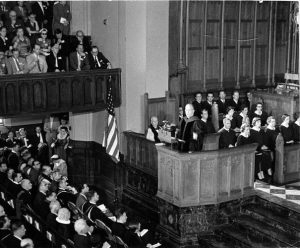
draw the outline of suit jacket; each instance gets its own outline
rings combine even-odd
[[[40,67],[40,69],[38,66],[36,56],[34,53],[31,54],[26,57],[26,59],[28,67],[29,73],[46,73],[48,69],[48,67],[44,56],[43,55],[39,55],[38,59]]]
[[[237,103],[232,99],[230,99],[227,104],[227,106],[231,106],[233,107],[235,111],[240,111],[241,109],[242,103],[240,99],[239,99]]]
[[[21,190],[22,189],[20,185],[21,184],[17,184],[10,180],[8,180],[7,183],[7,190],[11,195],[14,199],[16,198],[18,194]]]
[[[16,153],[12,152],[11,152],[8,157],[8,167],[9,167],[15,170],[16,171],[18,170],[19,162],[19,157]]]
[[[75,248],[92,248],[92,244],[91,239],[89,235],[83,236],[84,235],[75,234],[74,237],[74,242]]]
[[[60,52],[57,55],[57,67],[55,66],[56,60],[54,55],[52,51],[51,50],[49,57],[48,55],[46,59],[48,67],[48,72],[55,72],[56,69],[61,70],[59,71],[66,70],[66,66],[65,61],[66,61],[65,56],[64,58]]]
[[[32,11],[36,16],[36,21],[38,22],[40,29],[42,29],[44,20],[46,20],[46,9],[42,10],[38,2],[36,2],[32,4],[31,9],[32,7]]]
[[[41,218],[46,219],[47,216],[50,211],[49,208],[49,204],[47,204],[46,199],[46,195],[38,191],[36,194],[36,195],[33,202],[33,208],[35,211]]]
[[[109,60],[100,52],[98,52],[97,59],[98,57],[99,65],[97,61],[95,61],[94,56],[91,54],[90,53],[88,57],[89,59],[90,68],[91,70],[98,69],[107,69],[107,63],[109,63]],[[99,66],[100,63],[100,68]]]
[[[9,46],[12,44],[10,42],[6,36],[7,39],[4,41],[1,37],[0,40],[0,50],[4,51],[4,52],[9,50]]]
[[[63,206],[67,207],[67,203],[70,202],[71,202],[75,203],[76,197],[76,195],[75,195],[71,192],[64,190],[59,189],[58,193],[57,194],[57,199],[61,202],[62,206]]]
[[[87,201],[87,197],[84,196],[80,193],[79,193],[76,200],[76,205],[81,211],[82,209],[83,204]]]
[[[226,114],[227,108],[227,101],[225,100],[224,104],[220,99],[217,101],[218,107],[218,112],[224,114]]]
[[[85,52],[90,53],[91,49],[91,41],[87,38],[89,37],[84,36],[82,40],[83,41],[79,41],[77,37],[76,36],[74,37],[75,36],[70,36],[70,52],[75,52],[78,45],[79,44],[83,45],[84,51]]]
[[[37,136],[37,133],[33,133],[35,134],[30,137],[31,143],[33,146],[33,147],[37,149],[40,142],[40,138],[41,137]],[[42,135],[43,142],[46,143],[46,138],[44,133],[42,131],[41,135]]]
[[[31,205],[32,203],[32,196],[31,192],[26,190],[22,189],[19,193],[17,197],[18,200],[22,201],[23,204],[27,205]]]
[[[47,217],[46,221],[48,228],[49,226],[52,230],[56,230],[57,226],[57,220],[56,222],[57,215],[53,214],[55,213],[50,212]]]
[[[9,229],[0,229],[0,240],[1,240],[6,237],[10,235],[11,234],[11,230]]]
[[[69,56],[70,50],[71,52],[70,44],[70,40],[69,36],[63,35],[62,36],[61,41],[62,42],[58,43],[58,39],[56,38],[57,37],[53,38],[52,43],[52,47],[55,44],[59,44],[60,46],[60,53],[65,57]]]
[[[9,75],[16,74],[21,72],[25,73],[24,74],[28,72],[27,64],[25,59],[21,57],[18,58],[19,62],[19,64],[21,63],[24,65],[22,66],[19,65],[19,71],[17,65],[13,57],[11,57],[7,59],[7,61],[6,65],[7,69]]]
[[[9,247],[20,248],[21,240],[20,240],[17,238],[12,234],[10,234],[10,235],[3,239],[3,242],[6,247]]]
[[[68,35],[70,31],[70,24],[66,25],[66,26],[64,25],[60,22],[61,18],[65,18],[66,20],[70,22],[72,18],[70,7],[68,4],[63,5],[60,3],[55,3],[53,7],[53,30],[59,29],[61,30],[63,34]]]
[[[77,52],[72,52],[74,53],[71,53],[69,57],[70,63],[70,70],[72,71],[76,71],[78,67],[78,61]],[[83,70],[89,70],[90,68],[89,62],[87,56],[84,56],[86,57],[81,60],[81,62],[80,69]]]

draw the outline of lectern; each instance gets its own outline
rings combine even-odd
[[[254,194],[254,172],[256,143],[244,146],[228,149],[210,151],[196,152],[191,154],[185,153],[181,153],[164,146],[157,147],[158,155],[158,187],[157,196],[159,200],[160,220],[160,229],[171,241],[170,247],[193,247],[197,242],[197,234],[204,231],[212,231],[213,227],[220,222],[226,222],[226,218],[221,217],[221,209],[230,206],[243,198]]]

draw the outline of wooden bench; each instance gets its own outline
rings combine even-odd
[[[300,144],[298,144],[284,145],[284,141],[282,136],[280,133],[277,137],[276,141],[275,164],[274,183],[280,185],[300,180]]]

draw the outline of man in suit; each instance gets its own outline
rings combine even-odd
[[[60,29],[64,35],[69,35],[70,29],[70,22],[72,18],[72,16],[70,10],[70,6],[65,2],[67,1],[59,1],[58,3],[54,4],[53,9],[53,30],[58,29]]]
[[[12,9],[9,13],[9,18],[5,24],[5,25],[7,29],[8,39],[11,43],[12,39],[16,36],[17,29],[21,27],[23,27],[23,23],[19,20],[17,19],[17,15],[15,11],[13,10]]]
[[[6,247],[12,247],[17,248],[21,247],[21,241],[24,236],[25,236],[26,230],[26,229],[23,223],[19,220],[15,220],[11,225],[12,233],[13,234],[11,234],[5,238],[3,240],[4,245],[6,245]]]
[[[90,68],[89,62],[87,57],[85,53],[84,52],[83,45],[79,44],[78,43],[76,50],[76,52],[71,53],[70,56],[70,70],[73,71],[89,70]]]
[[[38,192],[37,192],[33,202],[33,208],[35,211],[41,218],[46,219],[47,216],[49,211],[49,206],[46,201],[46,192],[48,191],[49,181],[48,181],[44,179],[40,183]]]
[[[42,55],[40,55],[40,45],[36,44],[34,46],[33,53],[27,56],[26,59],[28,67],[29,73],[46,73],[48,69],[48,67],[44,56]]]
[[[241,101],[239,98],[239,93],[236,89],[233,93],[232,97],[233,98],[229,100],[227,106],[232,106],[236,112],[240,111],[241,109],[242,102]]]
[[[20,184],[23,178],[21,173],[17,172],[19,173],[13,173],[12,178],[12,180],[8,180],[7,189],[7,190],[11,195],[15,199],[21,190],[21,186]]]
[[[7,180],[7,163],[5,161],[1,161],[0,166],[0,185],[5,185],[5,184]]]
[[[86,195],[88,191],[89,193],[89,186],[86,184],[82,184],[81,186],[80,184],[79,191],[80,193],[78,195],[76,201],[76,205],[81,211],[82,209],[82,207],[85,202],[87,202],[87,198]]]
[[[19,153],[20,147],[19,141],[16,141],[13,145],[11,152],[8,156],[8,166],[16,171],[18,170],[19,162],[19,155],[20,157]]]
[[[48,147],[46,140],[45,134],[42,131],[40,126],[37,126],[35,129],[35,134],[31,137],[33,148],[33,156],[36,156],[37,160],[38,160],[43,164],[47,164],[49,160]]]
[[[237,138],[235,133],[231,128],[231,122],[229,119],[225,118],[224,117],[223,122],[224,127],[217,132],[220,133],[219,144],[219,149],[227,148],[231,148],[235,147],[235,145]]]
[[[46,222],[48,227],[52,228],[52,230],[55,230],[57,228],[57,224],[56,220],[58,213],[59,209],[61,209],[61,205],[59,201],[57,200],[50,202],[49,209],[50,207],[50,212],[47,217]]]
[[[83,48],[85,52],[90,53],[92,48],[90,40],[84,35],[83,31],[79,30],[78,30],[75,37],[69,37],[71,38],[70,47],[71,50],[69,51],[73,52],[77,50],[76,49],[78,45],[79,44],[83,45]]]
[[[43,1],[36,1],[36,2],[32,4],[31,9],[32,7],[32,14],[33,12],[36,16],[36,19],[38,23],[40,29],[41,29],[47,26],[48,22],[47,17],[47,7]]]
[[[23,74],[28,72],[26,61],[24,58],[20,57],[19,56],[19,50],[15,49],[12,50],[12,55],[11,57],[7,59],[6,68],[7,66],[7,71],[9,75],[16,74]]]
[[[201,116],[201,112],[203,108],[202,96],[201,92],[197,92],[195,95],[195,99],[192,103],[192,104],[194,108],[194,112],[195,110],[194,116],[198,117],[200,120]]]
[[[97,46],[93,46],[92,49],[91,53],[89,55],[89,60],[90,68],[91,70],[98,69],[111,69],[111,65],[109,61],[99,50]]]
[[[67,207],[67,203],[70,202],[71,202],[75,203],[76,199],[76,196],[77,192],[75,188],[69,187],[67,182],[65,179],[61,179],[59,182],[59,186],[57,195],[57,199],[59,200],[62,205],[62,206]]]
[[[224,90],[221,90],[219,93],[219,98],[217,102],[218,106],[218,110],[219,114],[221,114],[225,115],[226,113],[227,107],[226,94]]]
[[[48,72],[63,72],[66,70],[66,66],[65,62],[66,60],[60,52],[60,47],[58,44],[54,44],[51,50],[50,54],[46,59],[48,67]]]
[[[36,160],[34,161],[32,166],[28,166],[24,171],[24,173],[29,180],[36,186],[38,185],[38,179],[40,171],[41,165],[40,161]]]
[[[61,30],[60,29],[56,29],[54,32],[54,37],[52,41],[52,44],[58,44],[60,49],[60,52],[64,57],[68,57],[71,50],[70,51],[70,46],[69,37],[65,35],[63,35]],[[76,49],[75,47],[74,52]]]
[[[49,156],[52,156],[52,151],[51,144],[57,139],[58,129],[60,125],[60,123],[59,118],[51,114],[50,116],[45,118],[44,123],[44,132],[46,132],[45,138],[48,145],[49,151]]]
[[[206,109],[208,112],[209,118],[211,118],[212,112],[213,99],[214,97],[212,92],[208,92],[207,95],[207,100],[203,102],[203,109]]]

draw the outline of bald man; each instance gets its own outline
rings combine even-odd
[[[199,151],[202,149],[203,141],[203,136],[201,135],[200,120],[197,116],[193,116],[195,112],[193,104],[187,104],[185,107],[185,112],[186,116],[182,119],[179,125],[180,130],[177,136],[177,138],[181,140],[180,141],[179,150],[186,152]]]

